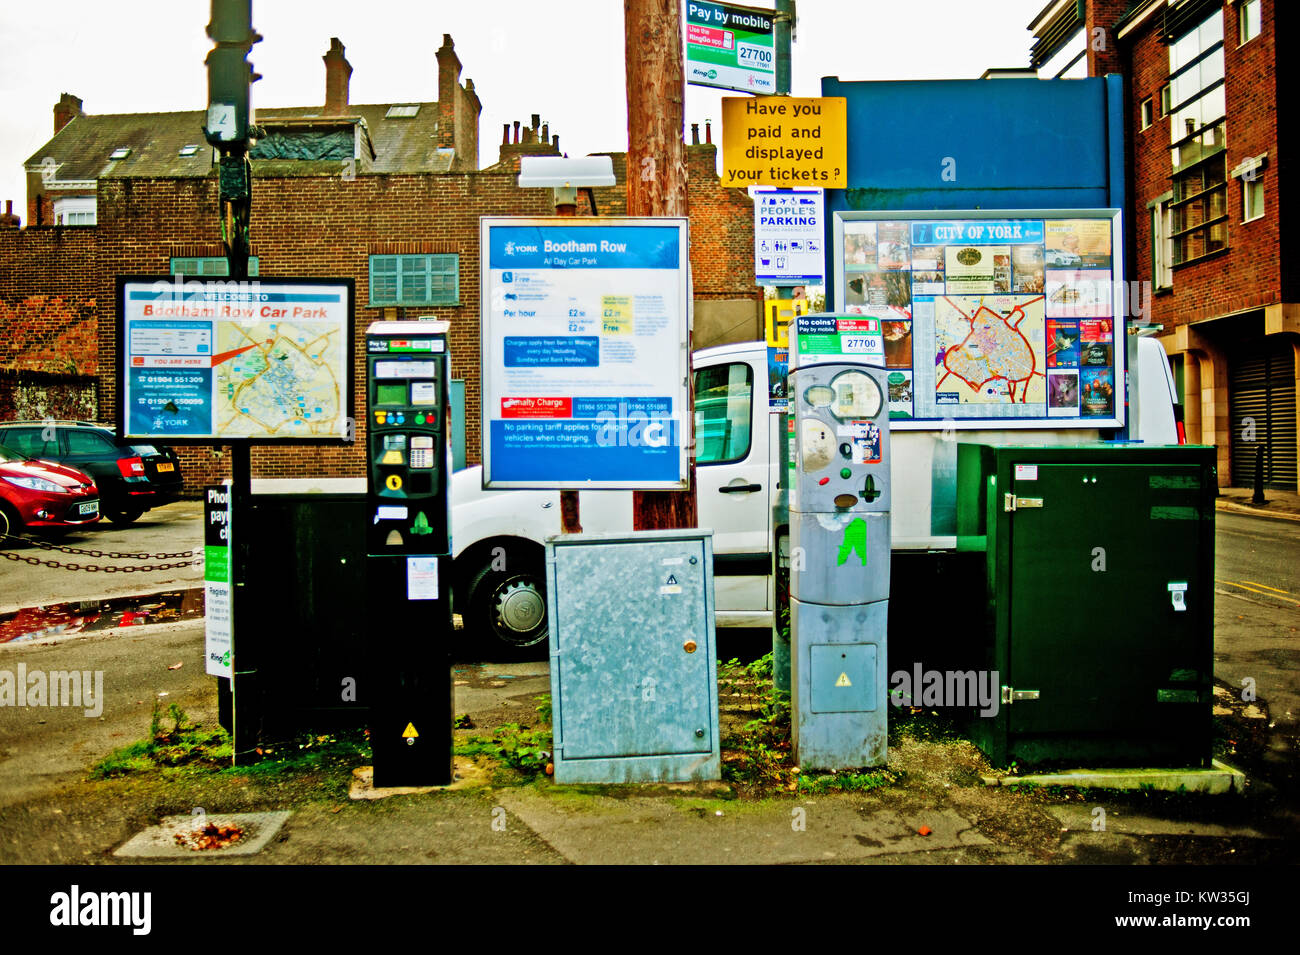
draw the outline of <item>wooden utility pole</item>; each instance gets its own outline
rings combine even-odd
[[[629,145],[627,155],[627,216],[688,216],[684,132],[684,99],[685,89],[680,0],[625,0],[625,50]],[[636,530],[689,528],[697,526],[694,454],[689,457],[689,485],[686,491],[634,491],[633,520]],[[693,446],[693,383],[688,379],[687,432],[680,437]],[[684,344],[689,359],[691,344],[689,336]]]

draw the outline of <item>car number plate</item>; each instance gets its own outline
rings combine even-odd
[[[174,465],[170,463],[159,463],[157,466],[157,472],[170,472],[174,470]]]
[[[89,515],[98,514],[99,510],[99,501],[94,501],[81,504],[78,511],[79,515],[84,516]]]

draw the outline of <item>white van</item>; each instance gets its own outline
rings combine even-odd
[[[694,354],[696,473],[699,526],[714,530],[716,624],[721,627],[764,627],[772,624],[774,611],[773,554],[787,547],[786,527],[773,527],[773,509],[778,497],[779,415],[769,414],[767,396],[767,349],[762,341],[712,347]],[[543,541],[561,531],[559,491],[483,490],[481,468],[473,467],[455,473],[451,486],[455,605],[469,630],[492,643],[484,652],[524,650],[545,641],[547,632]],[[892,437],[894,501],[891,524],[893,550],[938,553],[955,551],[956,441],[932,431],[897,431]],[[1129,439],[1154,444],[1182,444],[1180,418],[1167,356],[1155,339],[1129,336],[1127,357],[1130,374]],[[623,532],[632,531],[632,493],[624,491],[593,491],[580,493],[580,521],[584,532]],[[1101,436],[1096,429],[961,430],[959,440],[990,443],[1079,444],[1096,442]]]

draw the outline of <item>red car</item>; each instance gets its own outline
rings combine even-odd
[[[0,535],[17,535],[24,529],[43,533],[57,532],[99,521],[99,491],[92,478],[78,469],[50,462],[26,458],[0,447]]]

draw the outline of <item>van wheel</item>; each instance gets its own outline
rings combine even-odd
[[[490,562],[473,578],[468,588],[468,614],[465,622],[478,639],[485,652],[511,659],[544,658],[548,626],[544,574],[540,563],[515,559],[507,561],[508,570],[496,570]]]

